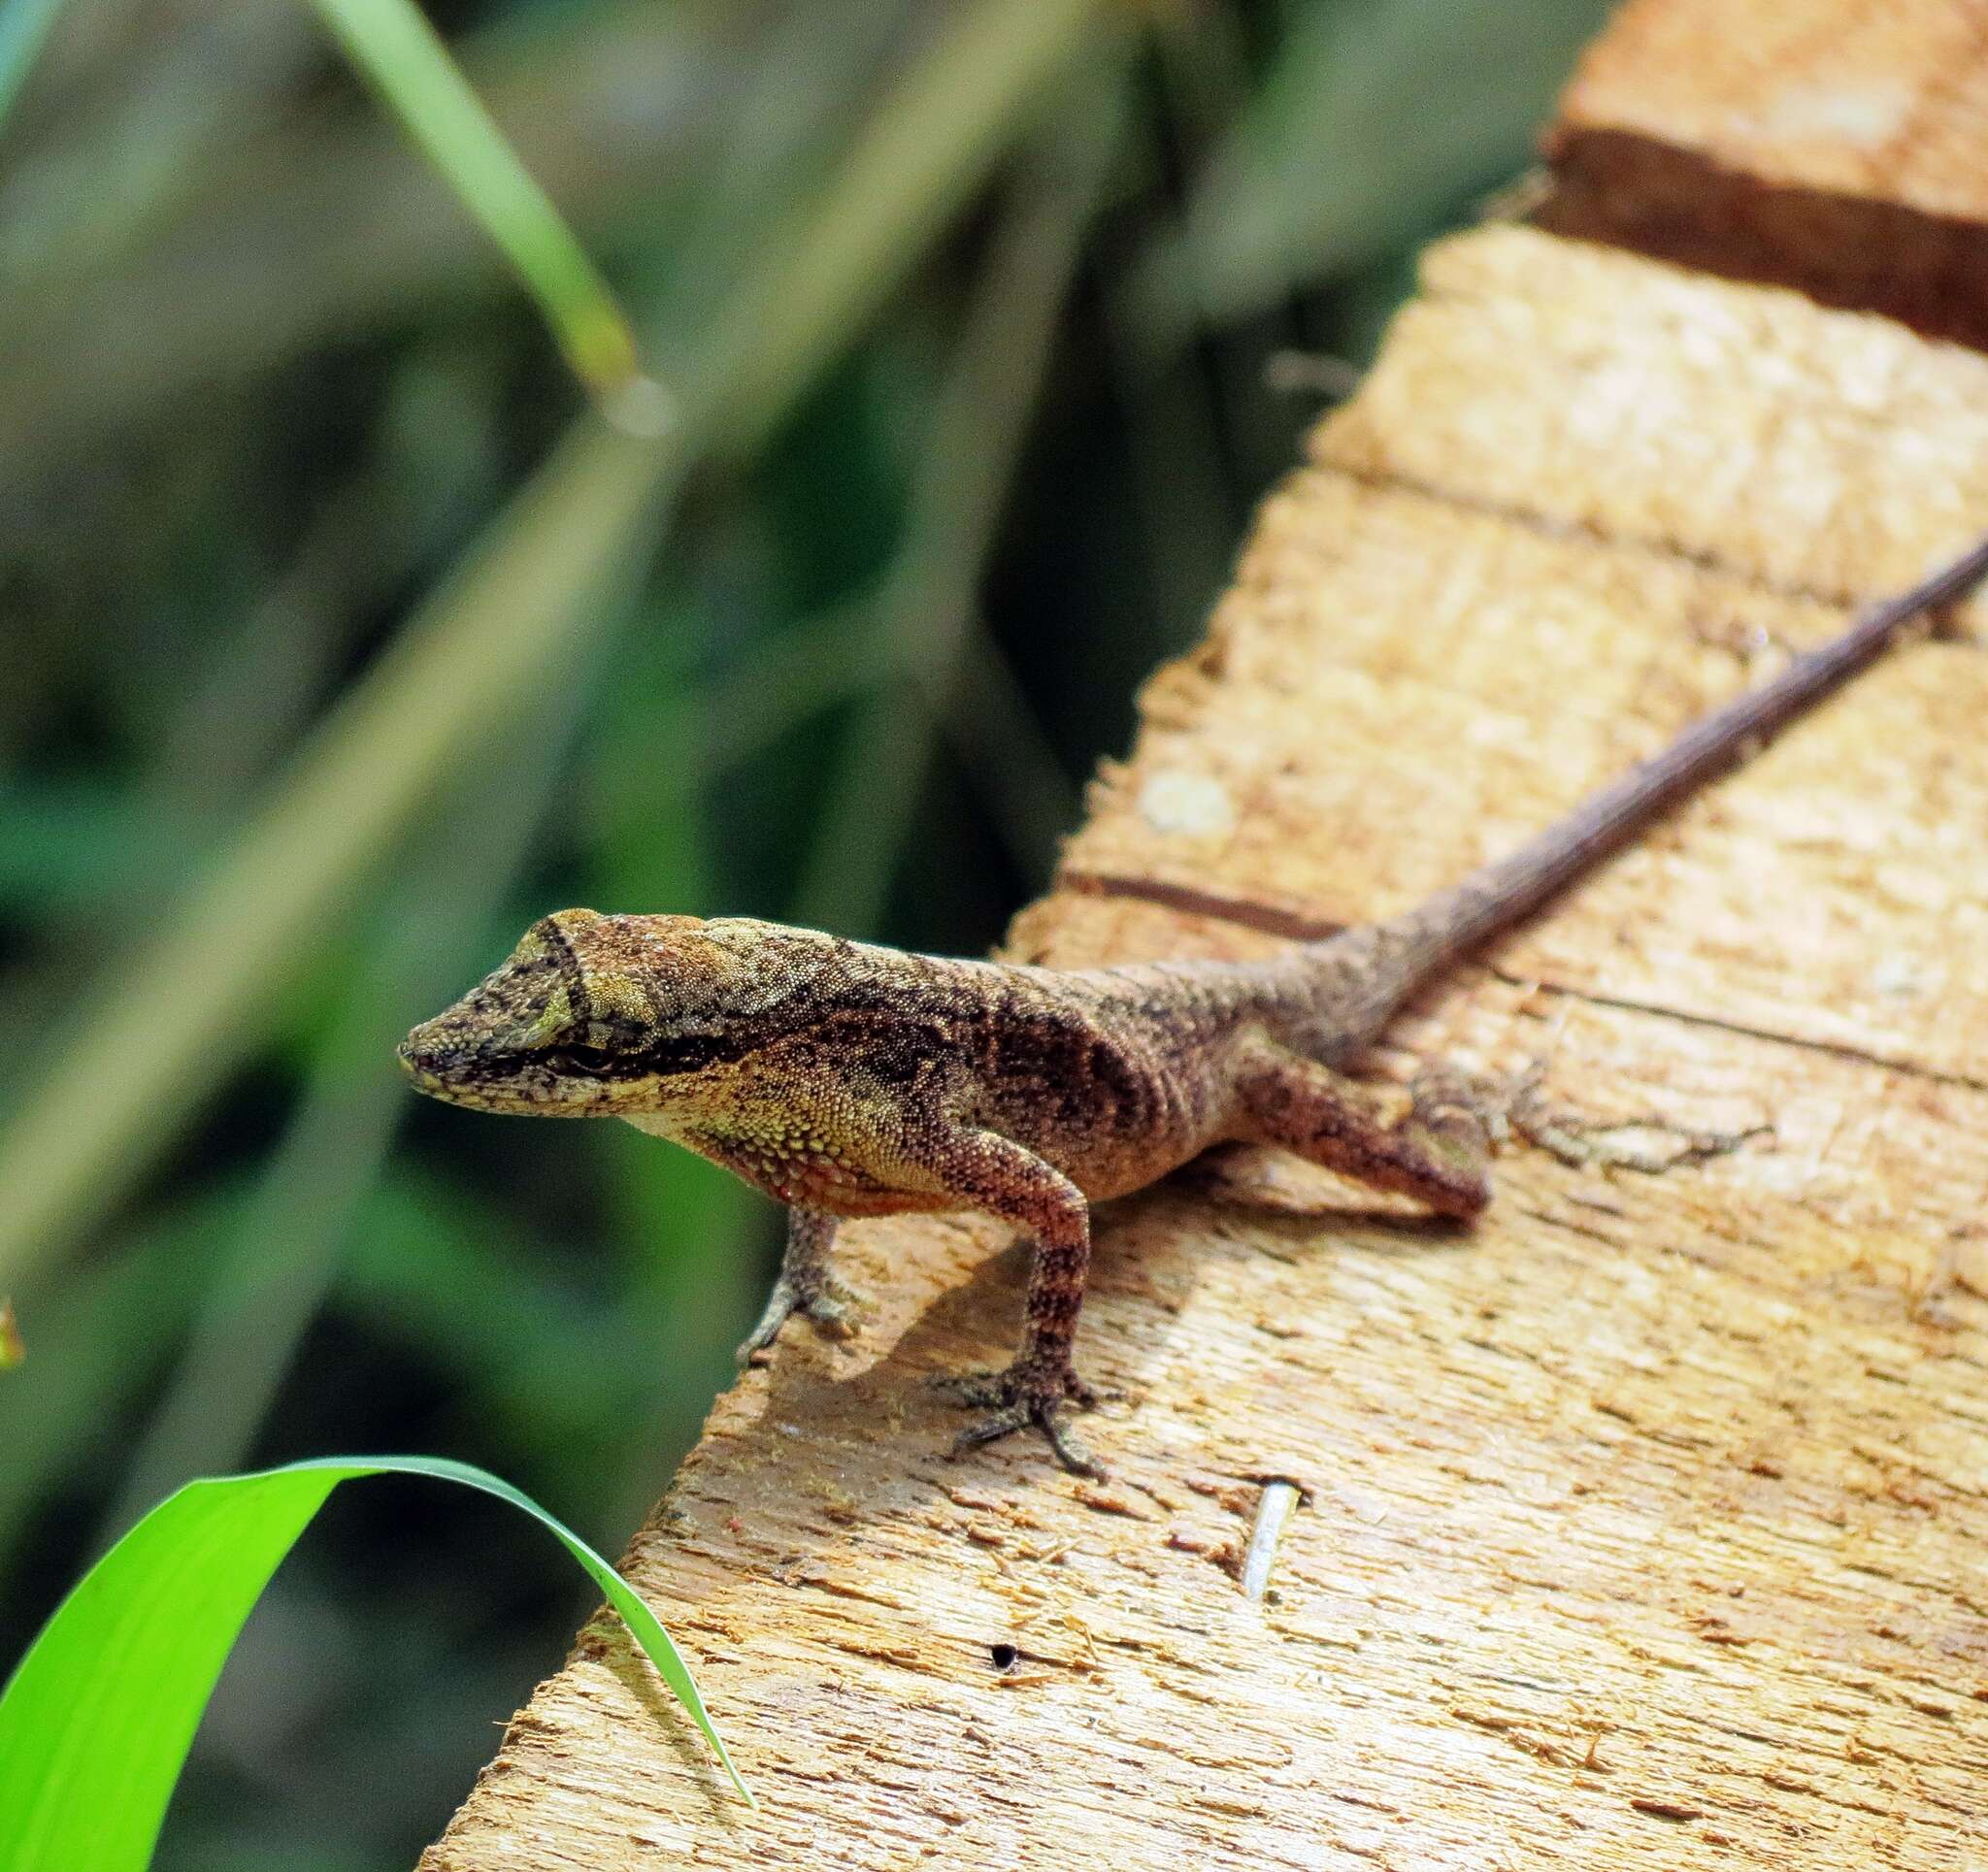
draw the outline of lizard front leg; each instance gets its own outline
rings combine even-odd
[[[1089,1205],[1075,1184],[1030,1151],[991,1132],[966,1130],[947,1137],[936,1157],[948,1190],[969,1206],[1012,1224],[1026,1233],[1033,1245],[1021,1348],[1005,1370],[936,1381],[964,1403],[988,1408],[991,1413],[961,1431],[952,1448],[955,1455],[1029,1427],[1041,1431],[1065,1468],[1102,1479],[1105,1470],[1064,1427],[1064,1407],[1071,1402],[1089,1408],[1098,1396],[1075,1371],[1071,1348],[1085,1290],[1090,1251]]]
[[[855,1330],[847,1316],[858,1297],[832,1276],[828,1257],[838,1224],[836,1215],[793,1204],[788,1210],[788,1228],[783,1264],[758,1323],[737,1351],[742,1365],[772,1345],[788,1317],[798,1311],[827,1336],[849,1338]]]

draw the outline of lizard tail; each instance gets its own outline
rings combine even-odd
[[[1340,1017],[1330,1037],[1337,1052],[1371,1041],[1407,994],[1490,938],[1517,925],[1696,790],[1751,757],[1779,731],[1883,655],[1911,621],[1965,595],[1988,574],[1988,537],[1910,589],[1867,608],[1831,643],[1797,656],[1774,679],[1712,711],[1684,732],[1668,748],[1588,798],[1565,818],[1506,857],[1486,864],[1410,912],[1309,945],[1293,961],[1313,987],[1309,999],[1321,1013],[1329,1004]]]

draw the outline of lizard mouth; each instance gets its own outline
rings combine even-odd
[[[412,1035],[400,1042],[396,1049],[396,1058],[415,1088],[426,1093],[441,1092],[445,1087],[445,1081],[432,1064],[432,1057],[416,1047]]]
[[[447,1102],[492,1111],[565,1115],[609,1109],[656,1081],[695,1073],[735,1061],[750,1048],[728,1036],[678,1035],[628,1051],[570,1041],[551,1045],[511,1046],[482,1035],[465,1036],[462,1024],[446,1015],[414,1029],[397,1046],[396,1056],[415,1090]]]
[[[486,1105],[496,1086],[477,1083],[480,1076],[463,1072],[461,1058],[417,1046],[413,1035],[396,1048],[396,1055],[414,1091],[451,1103]]]
[[[544,1063],[495,1055],[429,1052],[417,1045],[412,1036],[397,1049],[397,1056],[414,1090],[447,1103],[501,1114],[583,1116],[602,1107],[598,1088],[548,1069]]]

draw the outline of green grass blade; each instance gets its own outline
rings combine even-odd
[[[1403,246],[1404,233],[1454,215],[1460,189],[1491,187],[1522,167],[1570,62],[1606,17],[1607,0],[1368,0],[1366,5],[1295,8],[1273,64],[1197,180],[1182,229],[1160,240],[1142,264],[1135,287],[1147,342],[1164,349],[1181,342],[1196,319],[1216,326],[1255,315],[1308,281],[1331,278]]]
[[[596,395],[611,398],[630,389],[638,376],[635,343],[629,321],[577,237],[512,148],[423,15],[410,0],[315,0],[325,22],[466,206],[505,253],[532,292],[570,365]]]
[[[1050,359],[1055,322],[1081,253],[1082,237],[1110,172],[1123,127],[1122,59],[1101,45],[1077,107],[1069,105],[1041,136],[990,253],[986,275],[940,398],[921,469],[911,492],[906,541],[879,592],[874,631],[884,646],[895,676],[866,703],[828,780],[812,855],[804,867],[790,914],[800,923],[862,934],[874,929],[924,788],[923,777],[976,629],[975,592]],[[1006,750],[1011,763],[1022,757],[1027,743]],[[902,687],[907,679],[915,692],[910,708]]]
[[[987,0],[987,4],[947,16],[947,29],[906,73],[853,146],[812,217],[759,280],[744,292],[735,329],[746,336],[726,360],[719,399],[723,420],[720,452],[736,460],[761,446],[821,369],[824,334],[859,329],[977,188],[998,157],[1031,127],[1078,49],[1102,57],[1120,29],[1104,0]]]
[[[496,1496],[541,1522],[596,1582],[669,1687],[706,1735],[743,1796],[751,1800],[708,1715],[683,1659],[651,1611],[594,1550],[519,1492],[483,1471],[446,1460],[333,1458],[257,1473],[190,1483],[146,1516],[84,1576],[30,1648],[0,1700],[0,1872],[144,1872],[196,1726],[233,1643],[269,1579],[333,1489],[343,1481],[383,1473],[414,1474],[454,1482]]]

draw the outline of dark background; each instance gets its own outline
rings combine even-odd
[[[13,1294],[29,1359],[0,1382],[0,1670],[102,1546],[187,1476],[338,1451],[444,1453],[494,1468],[613,1555],[691,1442],[771,1274],[778,1216],[720,1173],[618,1125],[519,1125],[413,1100],[391,1063],[393,1041],[498,961],[532,917],[558,906],[765,914],[934,950],[982,951],[1043,882],[1093,761],[1126,746],[1142,674],[1195,640],[1254,504],[1370,355],[1423,244],[1512,180],[1603,0],[1157,0],[1016,115],[1006,155],[761,444],[702,463],[640,563],[562,590],[595,624],[546,668],[477,702],[486,718],[396,812],[369,817],[396,748],[351,747],[316,818],[294,808],[350,703],[415,680],[392,654],[419,608],[491,531],[585,405],[516,281],[332,46],[308,4],[71,4],[0,132],[0,1295]],[[591,1600],[571,1561],[520,1516],[456,1491],[387,1480],[342,1492],[283,1569],[228,1669],[167,1829],[162,1867],[403,1867],[437,1830]],[[725,289],[780,247],[908,62],[970,11],[948,4],[452,0],[430,14],[630,308],[658,378],[687,381],[718,348]],[[173,1067],[137,1114],[50,1122],[50,1104],[102,1010],[137,984],[128,1053]],[[420,679],[460,698],[499,665],[505,607],[483,606]],[[255,935],[256,897],[316,864],[326,907],[273,949]],[[248,849],[248,903],[173,948],[186,903]],[[82,1195],[39,1207],[67,1153]],[[190,1038],[175,1023],[200,995],[222,1011]]]

